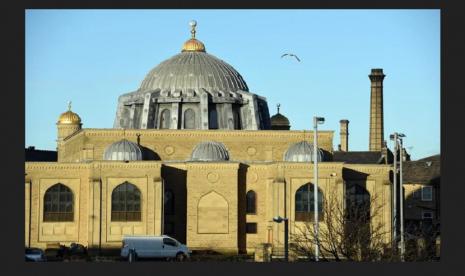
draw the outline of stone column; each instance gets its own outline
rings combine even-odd
[[[202,88],[200,92],[199,90],[200,98],[200,129],[209,129],[209,122],[208,103],[208,92],[203,89]]]
[[[369,145],[369,151],[381,151],[383,146],[384,136],[383,109],[383,80],[385,76],[382,69],[372,69],[369,77],[371,81],[371,87],[370,110],[370,122]]]
[[[341,149],[339,150],[346,152],[348,151],[348,138],[349,132],[348,128],[349,120],[340,120],[340,141]]]
[[[148,93],[144,96],[144,101],[142,114],[141,117],[141,124],[140,128],[143,129],[147,129],[150,122],[149,121],[150,108],[151,104],[150,105],[151,99],[151,95],[152,94]]]
[[[170,129],[178,129],[179,127],[179,102],[174,102],[173,104],[172,102],[171,114],[171,118]]]

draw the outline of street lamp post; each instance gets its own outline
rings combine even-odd
[[[405,248],[404,231],[404,214],[403,205],[404,201],[403,184],[403,175],[402,168],[404,155],[403,154],[403,139],[401,138],[405,137],[405,135],[401,133],[398,134],[400,145],[400,158],[399,163],[400,161],[399,168],[399,181],[400,204],[400,244],[401,256],[401,260],[404,261]]]
[[[319,261],[319,229],[318,206],[318,154],[318,142],[317,140],[318,124],[323,124],[325,119],[322,117],[313,116],[314,132],[313,151],[314,173],[314,226],[316,243],[315,244],[315,261]],[[307,197],[310,199],[310,196]],[[310,188],[308,191],[310,192]]]
[[[390,139],[394,142],[394,159],[393,180],[393,224],[392,226],[393,244],[392,246],[394,250],[397,248],[396,234],[397,228],[397,175],[397,161],[398,139],[398,135],[396,131],[395,133],[390,135]]]
[[[287,263],[288,259],[288,218],[283,218],[279,216],[275,217],[273,219],[274,222],[280,223],[284,221],[284,248],[285,260]]]
[[[404,203],[403,182],[403,173],[402,168],[404,155],[403,152],[403,140],[402,138],[406,137],[405,134],[395,132],[395,133],[390,135],[390,139],[394,141],[394,192],[393,190],[394,198],[393,197],[394,204],[393,211],[394,215],[393,224],[393,240],[394,242],[393,246],[396,250],[397,248],[397,196],[399,193],[399,202],[400,224],[400,253],[401,261],[404,261],[405,250],[404,229],[404,212],[403,207]],[[400,155],[399,158],[399,188],[397,193],[397,154],[398,150]]]

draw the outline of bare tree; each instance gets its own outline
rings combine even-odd
[[[314,225],[310,214],[307,221],[296,224],[295,233],[291,236],[290,247],[294,254],[301,256],[306,256],[313,259],[315,243],[319,242],[320,253],[319,257],[323,260],[331,260],[340,261],[344,260],[355,261],[374,261],[376,260],[396,258],[390,249],[390,243],[386,241],[386,237],[389,233],[386,229],[382,219],[382,204],[378,203],[376,195],[363,194],[357,193],[345,195],[341,198],[345,201],[341,202],[335,191],[324,196],[323,205],[323,209],[319,216],[321,217],[318,241],[315,236]]]

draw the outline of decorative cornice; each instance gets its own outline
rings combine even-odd
[[[203,138],[216,137],[225,137],[229,138],[234,137],[245,137],[277,139],[278,138],[291,138],[296,140],[309,139],[309,140],[313,139],[313,132],[309,130],[299,131],[291,131],[261,130],[183,130],[179,129],[175,130],[145,129],[84,129],[81,131],[85,136],[92,137],[102,137],[106,136],[113,137],[135,137],[138,132],[141,136],[156,137],[199,137]],[[329,138],[333,137],[334,131],[318,131],[320,137],[327,137]]]
[[[186,169],[206,169],[204,170],[211,169],[216,169],[225,170],[238,169],[240,163],[232,162],[220,162],[222,163],[216,162],[190,162],[186,164]]]

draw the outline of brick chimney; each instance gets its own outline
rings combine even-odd
[[[369,144],[369,151],[381,151],[383,146],[384,136],[384,130],[383,107],[383,81],[385,76],[382,69],[372,69],[369,77],[371,81],[371,87],[370,110],[370,121]]]
[[[348,138],[349,132],[348,128],[349,120],[343,119],[344,120],[340,120],[340,151],[348,152]]]

